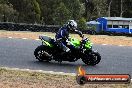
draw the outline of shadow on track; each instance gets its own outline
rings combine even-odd
[[[33,64],[34,64],[34,69],[41,70],[49,71],[60,72],[72,73],[76,73],[79,66],[83,66],[83,68],[87,69],[85,68],[95,69],[97,67],[98,69],[98,66],[88,66],[80,62],[76,63],[77,62],[62,62],[60,65],[59,63],[54,61],[49,62],[45,62],[33,61],[29,62]]]

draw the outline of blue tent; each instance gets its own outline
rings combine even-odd
[[[96,30],[94,31],[99,32],[99,25],[102,23],[95,21],[90,21],[85,23],[87,24],[85,25],[91,26],[95,26],[96,28]]]

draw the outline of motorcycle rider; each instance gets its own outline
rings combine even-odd
[[[57,32],[55,37],[57,42],[58,42],[59,45],[61,49],[65,52],[70,52],[70,50],[67,46],[67,43],[70,43],[69,39],[70,41],[69,36],[69,32],[72,31],[73,31],[80,35],[80,37],[83,37],[82,32],[78,30],[77,29],[77,22],[73,20],[69,20],[66,25],[60,28],[58,32]]]

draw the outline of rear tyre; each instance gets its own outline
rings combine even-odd
[[[51,61],[51,57],[48,55],[50,55],[49,52],[48,47],[43,45],[38,46],[35,50],[34,53],[34,54],[36,58],[37,59],[41,62],[46,61],[44,62],[48,62]]]
[[[93,52],[89,53],[85,56],[87,57],[85,57],[81,60],[87,65],[92,65],[93,66],[99,63],[101,59],[101,57],[99,53],[97,52]]]

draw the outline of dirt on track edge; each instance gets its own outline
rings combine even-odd
[[[100,35],[90,35],[86,34],[84,35],[90,39],[92,43],[97,44],[102,44],[117,45],[128,46],[132,46],[132,37],[120,36],[114,36]],[[55,34],[56,33],[48,32],[34,32],[20,31],[7,31],[1,30],[0,33],[0,37],[6,37],[21,38],[25,38],[34,39],[38,39],[38,36],[41,35],[46,35],[51,37],[54,38]],[[71,34],[71,36],[76,38],[81,39],[77,34]]]
[[[14,70],[9,68],[8,69],[6,68],[0,68],[0,88],[132,88],[132,84],[89,84],[81,85],[77,84],[76,79],[76,77],[75,76],[65,75],[51,74],[45,73],[34,71],[34,72],[29,70],[29,71]]]

